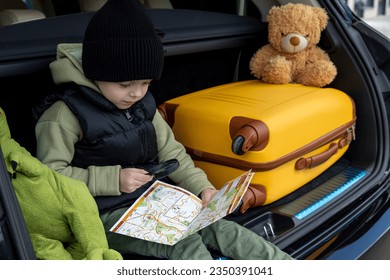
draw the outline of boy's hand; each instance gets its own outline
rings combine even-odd
[[[215,195],[218,191],[219,190],[209,188],[204,190],[203,190],[201,194],[201,198],[203,202],[203,206],[205,206]]]
[[[153,179],[153,175],[148,175],[148,172],[142,169],[134,168],[123,168],[120,172],[119,177],[120,191],[124,193],[129,193],[133,192],[145,184]]]

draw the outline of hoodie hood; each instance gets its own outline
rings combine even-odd
[[[61,84],[66,83],[73,82],[79,85],[88,87],[96,91],[100,91],[97,87],[94,82],[86,78],[83,71],[82,64],[82,44],[59,44],[57,47],[57,55],[56,60],[51,63],[50,67],[52,74],[53,79],[56,84]]]

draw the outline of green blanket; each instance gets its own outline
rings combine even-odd
[[[12,139],[4,111],[0,107],[0,144],[5,160],[8,171],[11,175],[12,181],[32,242],[37,259],[56,259],[60,260],[71,259],[122,259],[121,255],[115,250],[109,249],[103,225],[100,219],[96,204],[86,185],[81,181],[64,176],[48,168]]]

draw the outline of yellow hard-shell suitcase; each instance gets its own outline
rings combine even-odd
[[[298,84],[277,85],[263,83],[257,80],[251,80],[223,85],[192,93],[170,100],[159,106],[159,110],[172,128],[176,138],[182,143],[195,161],[195,164],[206,172],[210,180],[217,188],[249,169],[255,172],[251,185],[265,194],[261,202],[257,201],[257,205],[264,205],[275,201],[299,188],[323,172],[338,160],[346,151],[350,143],[354,138],[356,116],[354,104],[351,98],[343,92],[332,88],[322,88],[305,86]]]

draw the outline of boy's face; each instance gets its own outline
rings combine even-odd
[[[119,109],[126,109],[130,108],[133,104],[143,98],[147,92],[150,84],[152,80],[134,80],[136,81],[116,82],[108,82],[96,81],[96,83],[103,95]]]

